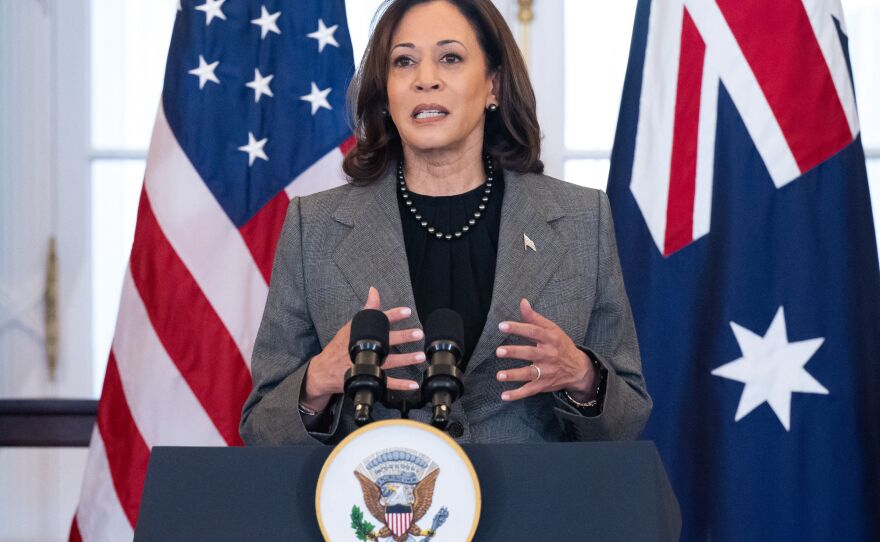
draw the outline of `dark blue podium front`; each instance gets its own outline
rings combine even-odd
[[[678,541],[681,525],[680,510],[656,450],[652,442],[606,442],[592,443],[464,445],[480,480],[482,495],[481,518],[475,541],[561,540],[580,541]],[[303,446],[278,448],[207,448],[155,447],[152,451],[134,541],[318,541],[322,540],[315,513],[315,491],[320,470],[332,448]],[[445,542],[440,532],[434,542]]]

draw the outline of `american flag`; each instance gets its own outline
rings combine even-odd
[[[342,184],[341,160],[353,143],[345,112],[345,91],[355,69],[343,0],[182,0],[179,5],[167,62],[163,93],[150,144],[134,240],[78,508],[71,529],[70,540],[117,541],[132,539],[151,447],[157,445],[241,446],[238,427],[242,405],[252,386],[249,369],[253,345],[265,303],[276,244],[290,198]]]
[[[654,409],[644,437],[655,439],[683,509],[683,541],[877,540],[880,535],[877,498],[880,491],[880,272],[842,9],[837,0],[643,0],[639,2],[608,186],[626,282]]]

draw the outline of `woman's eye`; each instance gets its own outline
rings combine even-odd
[[[460,56],[456,54],[452,53],[448,53],[441,58],[441,61],[447,63],[456,63],[461,61],[462,60]]]
[[[395,66],[407,66],[411,65],[413,61],[410,57],[405,56],[401,56],[394,59],[393,64]]]

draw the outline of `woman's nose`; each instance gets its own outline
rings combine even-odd
[[[419,90],[424,90],[428,89],[435,90],[439,90],[440,88],[440,83],[436,81],[428,84],[420,83],[416,83],[416,88]]]
[[[416,89],[420,91],[427,90],[439,90],[441,87],[441,82],[437,75],[436,68],[428,63],[421,64],[417,73],[414,85]]]

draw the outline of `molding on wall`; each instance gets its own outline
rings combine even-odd
[[[43,317],[42,310],[43,304],[44,284],[39,276],[34,275],[28,278],[24,284],[20,284],[14,289],[0,285],[0,333],[11,327],[16,327],[38,341],[44,340]]]

